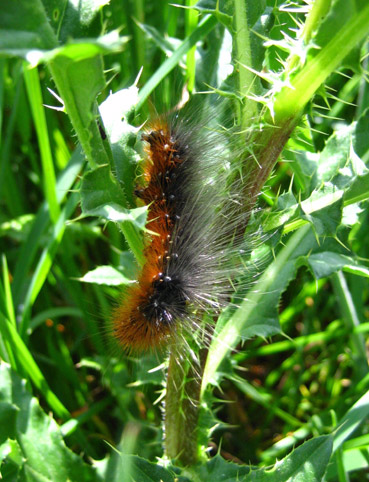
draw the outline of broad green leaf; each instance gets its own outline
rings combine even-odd
[[[89,215],[93,214],[103,206],[110,205],[121,206],[122,209],[126,208],[125,203],[124,193],[116,180],[112,174],[108,165],[104,165],[89,171],[84,174],[80,190],[81,203],[82,211],[85,215]]]
[[[320,155],[317,167],[317,186],[322,182],[330,182],[338,174],[339,170],[345,167],[349,160],[350,156],[351,137],[354,125],[344,127],[332,134],[328,140],[323,150]],[[334,183],[339,187],[343,187],[338,184]]]
[[[360,157],[363,162],[367,164],[369,160],[369,140],[367,134],[369,130],[369,109],[366,109],[360,117],[356,125],[355,130],[353,134],[353,148],[355,153]]]
[[[332,436],[328,435],[314,438],[306,442],[295,450],[281,461],[277,461],[275,465],[272,469],[260,469],[251,473],[244,480],[248,482],[262,482],[266,481],[279,482],[284,482],[288,481],[295,482],[320,482],[322,481],[328,465],[332,451]]]
[[[250,467],[245,465],[246,466],[239,465],[225,460],[219,455],[217,455],[203,465],[199,465],[189,469],[184,470],[182,473],[188,476],[190,480],[200,481],[229,482],[247,480],[246,476],[250,473]]]
[[[280,331],[277,308],[281,295],[295,275],[299,264],[299,257],[304,256],[316,246],[316,241],[309,227],[305,226],[296,232],[279,252],[274,262],[272,262],[238,307],[234,313],[229,316],[229,312],[225,312],[218,321],[209,351],[203,377],[202,390],[203,393],[208,383],[212,382],[218,367],[231,349],[239,342],[240,337],[249,337],[257,335],[267,337]]]
[[[30,62],[32,66],[34,66],[42,62],[47,62],[60,56],[65,57],[76,62],[94,57],[100,54],[107,54],[121,51],[125,43],[129,40],[127,36],[120,36],[118,31],[112,31],[104,35],[96,38],[77,39],[69,42],[58,48],[49,51],[43,52],[35,50],[31,50],[26,56],[26,60]]]
[[[134,108],[138,100],[138,88],[134,85],[128,88],[118,91],[113,94],[111,93],[99,107],[100,112],[102,119],[104,128],[111,144],[112,151],[114,162],[114,172],[117,179],[124,189],[125,196],[131,207],[135,207],[135,202],[133,196],[136,173],[139,156],[134,148],[136,142],[139,129],[129,124],[128,119]]]
[[[16,440],[8,439],[5,443],[0,446],[0,472],[3,481],[16,481],[20,480],[19,473],[23,466],[24,462],[24,457],[21,448]],[[4,463],[1,462],[4,460]]]
[[[64,42],[71,38],[78,38],[90,36],[97,36],[100,34],[101,28],[100,22],[96,22],[96,26],[91,24],[103,6],[109,3],[109,0],[69,0],[68,2],[60,1],[56,2],[51,0],[43,0],[45,6],[48,10],[50,15],[51,7],[55,7],[52,10],[52,16],[56,21],[57,25],[56,28],[59,35],[59,39]]]
[[[342,270],[366,277],[369,277],[369,270],[363,266],[358,266],[351,257],[333,252],[326,251],[313,254],[308,257],[308,264],[312,270],[316,279],[319,279],[328,276],[337,271]]]
[[[113,453],[114,460],[113,463],[106,464],[106,467],[99,468],[99,472],[104,474],[104,480],[107,480],[117,482],[128,482],[132,481],[149,482],[189,482],[188,479],[181,477],[177,478],[177,476],[172,470],[164,468],[158,464],[153,463],[135,455],[120,453]]]
[[[349,189],[345,191],[344,197],[344,201],[346,205],[358,202],[367,200],[369,197],[369,173],[362,176],[358,176],[351,185]]]
[[[2,444],[9,438],[14,438],[16,431],[15,426],[16,428],[16,419],[18,411],[18,408],[14,405],[8,402],[1,401],[1,397],[0,400],[0,444]],[[0,392],[0,397],[2,394]]]
[[[278,204],[277,208],[282,209],[265,215],[266,220],[264,226],[265,231],[269,231],[275,229],[288,223],[286,227],[293,226],[294,220],[298,211],[304,213],[298,217],[310,221],[314,227],[317,233],[325,235],[334,233],[339,224],[342,214],[343,196],[345,191],[335,188],[331,183],[326,183],[321,189],[312,193],[310,197],[298,203],[294,204],[293,202],[295,198],[292,194],[285,194],[281,196],[283,202]],[[329,217],[333,214],[333,218]]]
[[[79,278],[80,281],[90,283],[102,284],[112,286],[117,286],[126,284],[130,284],[134,282],[134,280],[128,278],[120,271],[110,266],[100,266],[95,269],[86,273],[82,278]]]
[[[39,50],[49,50],[57,47],[57,40],[49,23],[41,0],[19,0],[2,3],[0,19],[0,51],[11,55],[26,56],[29,51],[34,49]]]
[[[105,86],[105,81],[101,56],[97,56],[90,59],[85,59],[78,62],[60,55],[49,62],[49,66],[54,79],[65,105],[66,110],[76,131],[85,154],[92,167],[96,167],[103,164],[109,164],[111,157],[109,157],[110,147],[103,143],[98,127],[96,118],[97,112],[96,97]]]
[[[34,67],[42,61],[47,61],[58,55],[62,55],[79,60],[91,57],[101,53],[121,50],[122,46],[128,39],[124,37],[120,38],[117,31],[112,31],[107,35],[99,37],[101,27],[94,33],[86,28],[91,22],[100,8],[107,3],[107,0],[85,0],[81,1],[49,0],[18,0],[14,2],[7,2],[3,6],[0,21],[0,51],[9,55],[24,57]],[[65,46],[58,44],[57,36],[62,43],[66,42]],[[90,32],[92,38],[86,38]]]
[[[343,200],[343,191],[328,183],[327,183],[318,191],[313,192],[311,196],[300,204],[301,209],[303,213],[300,218],[309,220],[318,236],[335,236],[337,230],[342,218]]]
[[[100,216],[110,221],[121,222],[127,221],[132,223],[139,229],[143,229],[145,225],[147,208],[146,206],[130,210],[125,207],[125,200],[123,192],[117,181],[113,176],[108,166],[102,166],[98,168],[88,172],[84,175],[80,192],[82,211],[84,216],[92,215],[93,216]]]
[[[99,480],[94,469],[83,462],[81,458],[66,447],[59,428],[54,420],[43,412],[37,400],[26,389],[24,380],[20,379],[5,363],[0,363],[0,395],[5,402],[17,408],[16,416],[15,437],[21,449],[24,460],[24,469],[31,478],[30,480],[46,480],[55,482],[76,481],[95,481]]]

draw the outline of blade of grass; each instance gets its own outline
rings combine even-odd
[[[11,323],[16,327],[16,321],[13,301],[12,299],[12,295],[11,291],[10,282],[8,267],[5,255],[3,254],[2,258],[3,280],[5,304],[5,313]]]
[[[340,420],[338,429],[336,431],[334,436],[333,449],[334,453],[338,448],[342,446],[343,442],[354,432],[363,421],[367,420],[369,413],[369,391],[367,391],[347,412],[341,420]]]
[[[17,371],[19,375],[30,379],[38,390],[42,393],[51,409],[52,409],[57,416],[63,419],[69,419],[70,415],[69,412],[50,389],[47,382],[27,347],[12,324],[0,313],[0,321],[1,331],[4,337],[7,341],[12,353],[12,355],[16,360],[16,366],[11,366]]]
[[[175,66],[179,63],[182,58],[198,41],[206,36],[217,24],[217,19],[211,15],[206,15],[201,21],[189,37],[185,39],[171,57],[166,60],[146,83],[139,93],[139,100],[135,109],[138,111],[151,93]]]
[[[23,65],[19,62],[15,69],[15,73],[13,77],[13,82],[15,86],[15,91],[11,110],[1,145],[0,156],[1,161],[0,166],[0,199],[5,197],[7,202],[7,208],[13,217],[16,217],[24,213],[23,198],[23,193],[19,190],[14,178],[14,175],[9,165],[11,147],[14,137],[14,133],[23,83],[23,79],[21,65]]]
[[[73,193],[68,200],[57,221],[50,235],[47,245],[43,251],[32,278],[24,299],[22,317],[19,330],[22,337],[24,337],[28,331],[30,319],[30,313],[32,306],[44,283],[51,267],[54,256],[63,236],[65,229],[65,224],[79,203],[79,196],[77,193]]]
[[[363,335],[359,333],[355,333],[354,329],[360,326],[360,322],[357,311],[344,275],[342,271],[332,274],[333,287],[342,313],[342,318],[347,328],[351,333],[350,339],[355,361],[354,368],[359,379],[360,379],[368,373],[368,364],[365,341]]]
[[[41,91],[39,76],[37,68],[30,68],[24,62],[24,77],[33,118],[36,130],[40,152],[42,166],[44,193],[48,204],[51,220],[55,224],[60,214],[60,210],[56,194],[56,181],[54,167],[49,138]]]
[[[18,255],[16,266],[14,271],[12,287],[14,303],[18,310],[23,301],[22,299],[28,283],[28,272],[36,255],[41,239],[50,220],[46,200],[41,206],[33,222],[32,227],[25,242],[23,244]],[[56,188],[57,200],[60,205],[63,202],[69,190],[73,185],[84,163],[84,159],[80,149],[77,149],[72,155],[67,167],[60,175],[58,179]]]

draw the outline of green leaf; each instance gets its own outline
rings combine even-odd
[[[8,402],[0,401],[0,445],[4,442],[9,438],[14,438],[16,431],[15,427],[17,414],[18,412],[18,408],[12,404]]]
[[[280,331],[278,316],[278,304],[281,295],[295,275],[300,261],[299,257],[304,256],[316,246],[316,241],[309,227],[305,226],[296,232],[279,252],[274,261],[268,267],[253,288],[239,305],[236,311],[230,317],[227,311],[222,315],[217,323],[205,366],[202,384],[202,393],[210,382],[214,380],[215,374],[219,366],[230,350],[239,342],[240,336],[248,337],[257,335],[267,337]]]
[[[125,200],[123,192],[118,183],[111,173],[109,166],[102,166],[98,168],[87,172],[83,177],[80,191],[82,211],[84,215],[100,216],[110,221],[121,222],[127,221],[133,224],[139,229],[143,229],[145,225],[147,208],[146,206],[130,210],[125,208]]]
[[[351,257],[333,252],[325,251],[310,255],[308,258],[308,264],[312,270],[316,279],[319,279],[328,276],[337,271],[342,270],[366,277],[369,277],[369,270],[363,266],[358,266]]]
[[[157,464],[155,464],[135,455],[120,453],[114,453],[114,464],[108,464],[107,468],[104,472],[104,480],[110,480],[118,482],[122,481],[159,482],[188,482],[187,479],[179,478],[171,471]]]
[[[369,141],[368,137],[369,127],[369,109],[366,109],[360,117],[356,125],[355,130],[353,136],[353,148],[356,154],[361,158],[363,162],[368,163],[369,159]]]
[[[21,448],[22,455],[24,459],[24,468],[31,480],[40,480],[53,482],[78,481],[98,481],[95,470],[65,446],[60,430],[55,421],[44,413],[40,407],[38,401],[26,390],[24,380],[20,379],[5,363],[0,363],[0,395],[5,402],[14,406],[17,410],[15,437]]]
[[[112,174],[108,165],[104,165],[89,171],[84,174],[80,190],[82,212],[86,215],[92,215],[103,206],[112,205],[121,206],[124,210],[125,206],[125,200],[123,191]]]
[[[320,155],[317,167],[317,186],[322,182],[330,182],[347,163],[350,157],[351,136],[353,131],[353,125],[343,127],[339,130],[333,133],[328,140],[323,150]]]
[[[57,47],[57,40],[49,23],[41,0],[19,0],[15,1],[5,2],[2,6],[0,20],[0,51],[8,54],[26,57],[27,53],[31,50],[35,49],[40,50],[48,50]]]
[[[3,481],[19,481],[19,473],[22,468],[24,462],[24,458],[22,454],[22,451],[17,441],[9,439],[5,443],[0,446],[0,473]],[[4,463],[1,462],[5,459]]]
[[[111,144],[114,163],[114,171],[117,179],[124,189],[125,196],[130,205],[134,208],[135,202],[133,196],[136,173],[139,156],[134,148],[137,138],[138,133],[140,129],[129,124],[127,119],[129,115],[133,110],[138,100],[138,88],[134,85],[126,89],[119,90],[113,94],[111,93],[99,107],[100,112],[104,128]]]
[[[314,438],[306,442],[282,460],[277,462],[272,469],[261,469],[251,473],[244,480],[248,482],[261,482],[265,481],[282,482],[290,481],[293,482],[320,482],[322,481],[328,465],[332,451],[332,436],[327,435]]]
[[[343,198],[343,190],[338,189],[329,183],[327,183],[318,191],[313,192],[309,199],[302,202],[300,206],[304,214],[299,217],[309,220],[318,236],[335,236],[337,230],[342,221]]]
[[[103,6],[109,3],[109,0],[73,0],[66,2],[56,2],[48,0],[44,0],[46,8],[49,5],[49,18],[54,18],[57,23],[57,29],[61,41],[64,42],[68,39],[73,38],[78,38],[96,35],[100,34],[101,26],[99,22],[94,29],[91,24]],[[50,6],[56,3],[57,7],[52,10],[52,17],[50,16]]]
[[[183,470],[183,475],[188,475],[191,480],[198,481],[231,482],[240,480],[248,480],[244,477],[250,473],[250,467],[239,465],[225,460],[218,454],[203,465],[198,465],[190,469]]]
[[[345,191],[344,198],[345,205],[351,204],[369,199],[369,173],[362,176],[359,176],[354,180],[349,189]]]
[[[49,66],[60,94],[64,102],[67,112],[70,117],[90,165],[94,167],[101,165],[110,163],[109,151],[111,149],[103,143],[98,127],[96,118],[97,114],[96,97],[105,86],[105,81],[101,56],[97,56],[90,59],[85,59],[78,62],[60,55],[49,62]]]
[[[98,32],[91,32],[86,28],[91,22],[100,8],[107,3],[107,0],[85,0],[79,1],[77,6],[70,2],[45,0],[42,4],[41,0],[18,0],[14,2],[8,2],[3,6],[0,21],[0,50],[6,54],[25,58],[33,67],[42,61],[47,61],[58,55],[62,55],[79,60],[94,56],[98,54],[121,50],[128,37],[119,37],[118,31],[111,31],[107,35],[99,37],[101,27]],[[63,46],[59,45],[57,38],[60,34],[61,42],[68,42]],[[90,32],[91,38],[86,38]]]
[[[99,266],[93,270],[88,272],[81,278],[78,279],[83,282],[101,284],[112,286],[117,286],[126,284],[130,284],[134,282],[134,280],[128,278],[120,271],[110,266]]]

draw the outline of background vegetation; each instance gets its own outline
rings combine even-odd
[[[0,17],[0,121],[1,131],[0,198],[0,250],[2,254],[2,275],[0,285],[0,471],[4,480],[60,481],[131,480],[143,481],[202,480],[367,480],[369,436],[366,418],[369,411],[369,380],[366,342],[368,330],[368,265],[369,130],[367,64],[369,9],[366,0],[264,1],[200,1],[194,10],[179,8],[164,1],[18,0],[3,5]],[[244,169],[258,192],[263,186],[257,219],[264,231],[275,235],[263,249],[274,255],[238,311],[220,317],[201,378],[201,401],[198,440],[192,441],[190,466],[180,449],[166,448],[167,454],[177,456],[171,461],[163,456],[163,405],[168,361],[155,355],[135,357],[118,353],[107,333],[109,312],[123,285],[134,278],[137,263],[142,259],[142,230],[146,213],[135,207],[132,194],[139,155],[139,128],[153,110],[148,98],[158,84],[160,88],[154,95],[156,106],[175,106],[185,83],[190,92],[216,89],[230,103],[233,119],[246,135],[248,152]]]

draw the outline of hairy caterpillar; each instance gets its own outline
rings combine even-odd
[[[145,350],[159,347],[182,331],[193,332],[201,328],[201,313],[211,310],[217,311],[228,301],[233,292],[232,280],[240,274],[241,261],[250,250],[250,243],[239,230],[241,201],[238,187],[239,181],[232,181],[233,194],[229,194],[229,185],[235,176],[238,153],[233,142],[230,149],[226,135],[220,134],[216,128],[199,127],[197,115],[186,116],[176,113],[159,119],[146,128],[142,138],[146,145],[146,158],[143,163],[143,180],[134,192],[148,207],[147,227],[151,234],[147,236],[144,255],[146,260],[136,284],[126,290],[122,305],[115,309],[113,316],[114,334],[123,348],[130,350]],[[235,262],[235,253],[239,260]]]

